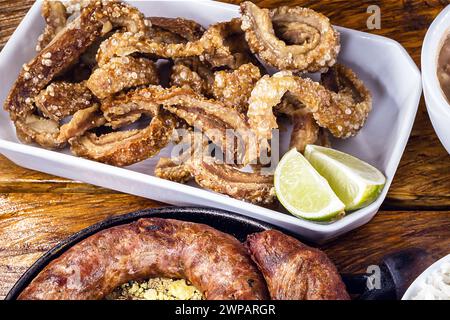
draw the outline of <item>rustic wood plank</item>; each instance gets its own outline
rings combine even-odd
[[[415,247],[424,249],[430,254],[433,261],[437,260],[445,255],[449,254],[450,244],[450,211],[381,211],[370,223],[339,238],[322,246],[322,249],[337,263],[338,269],[345,273],[359,273],[364,272],[369,265],[379,263],[383,256],[398,250]]]
[[[18,1],[4,0],[0,0],[0,50],[4,46],[9,38],[34,2],[34,0],[24,0]]]

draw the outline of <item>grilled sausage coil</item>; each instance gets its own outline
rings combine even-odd
[[[102,299],[123,283],[133,280],[161,277],[187,279],[201,291],[208,300],[255,300],[268,298],[267,288],[263,278],[251,260],[244,247],[236,238],[205,225],[174,220],[155,218],[146,218],[129,224],[113,227],[102,231],[78,243],[49,264],[20,295],[18,299],[71,300],[83,300]]]

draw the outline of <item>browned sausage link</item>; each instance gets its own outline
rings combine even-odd
[[[246,243],[253,259],[256,263],[263,274],[267,283],[272,300],[348,300],[349,296],[341,279],[334,265],[322,251],[307,246],[295,239],[275,230],[271,230],[255,234],[249,236]]]
[[[116,288],[127,281],[157,277],[178,278],[185,278],[202,291],[206,299],[266,299],[268,295],[264,280],[248,255],[244,246],[235,238],[205,225],[166,219],[151,218],[111,228],[100,232],[75,245],[47,266],[20,295],[18,299],[102,299]]]

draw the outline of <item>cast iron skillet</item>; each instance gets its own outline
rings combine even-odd
[[[130,223],[141,218],[148,218],[153,217],[174,219],[198,223],[206,224],[221,231],[232,235],[242,242],[246,240],[247,235],[267,230],[274,229],[272,225],[233,213],[215,209],[206,208],[184,207],[166,207],[161,208],[149,209],[112,217],[86,228],[64,240],[42,256],[25,272],[9,292],[4,300],[16,300],[19,295],[40,272],[53,260],[57,258],[74,245],[92,235],[102,230],[119,225]]]
[[[165,207],[139,211],[119,216],[114,216],[87,228],[75,234],[61,242],[36,261],[21,277],[6,296],[5,300],[16,300],[19,295],[40,272],[53,260],[57,258],[74,245],[92,235],[102,230],[119,225],[130,223],[141,218],[148,218],[153,217],[175,219],[198,223],[206,224],[221,231],[232,235],[242,242],[244,242],[249,234],[260,232],[272,229],[277,229],[287,234],[293,236],[290,232],[274,226],[254,219],[218,209],[191,207]],[[375,290],[367,291],[366,285],[367,275],[343,275],[343,279],[348,289],[349,293],[359,295],[358,299],[395,299],[393,292],[396,288],[391,275],[387,274],[383,276],[384,285],[382,290]]]

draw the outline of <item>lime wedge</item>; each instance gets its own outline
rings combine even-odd
[[[317,221],[328,221],[344,215],[344,210],[345,206],[336,195],[328,183],[309,163],[302,154],[293,149],[282,158],[275,171],[275,188],[277,196],[282,205],[292,214],[305,219]]]
[[[345,204],[346,211],[352,211],[366,206],[376,200],[383,188],[386,182],[384,175],[377,169],[363,161],[345,153],[328,148],[312,145],[308,145],[305,150],[305,156],[314,167],[329,183],[336,194]]]

